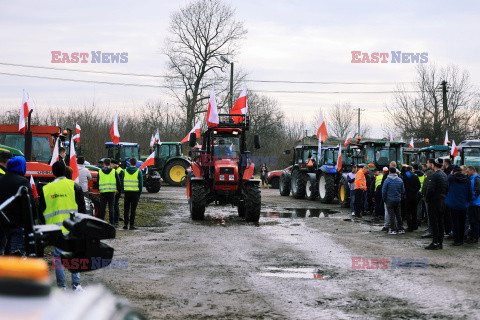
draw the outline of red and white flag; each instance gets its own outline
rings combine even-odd
[[[338,155],[336,169],[338,173],[341,170],[342,166],[342,149],[340,145],[338,145],[339,150],[339,154]]]
[[[448,140],[449,142],[448,135],[448,129],[446,132],[445,139],[443,145],[446,146],[448,145]]]
[[[38,198],[38,194],[35,183],[33,177],[34,176],[30,176],[30,184],[32,189],[33,195],[36,201]]]
[[[139,168],[139,170],[142,170],[148,166],[152,166],[154,165],[155,155],[155,150],[145,161]]]
[[[154,142],[155,140],[154,144],[158,144],[161,145],[162,143],[161,144],[158,128],[154,137]]]
[[[348,146],[346,145],[350,144],[350,138],[347,138],[345,141],[344,146]]]
[[[326,138],[327,140],[328,134],[326,124],[323,116],[323,112],[320,112],[319,123],[319,127],[317,131],[317,139],[321,140],[321,142],[325,142]]]
[[[390,131],[390,142],[393,142],[394,141],[392,133]]]
[[[21,107],[19,119],[19,132],[25,134],[26,128],[26,122],[28,118],[29,113],[32,108],[30,104],[28,92],[27,94],[24,89],[23,92],[22,105]]]
[[[246,85],[239,97],[232,108],[230,112],[230,114],[246,114],[248,109],[247,100],[247,90]],[[244,117],[240,116],[232,116],[234,122],[238,124],[242,121],[243,121]]]
[[[215,98],[214,87],[213,85],[212,88],[211,94],[209,100],[209,104],[208,106],[206,120],[207,118],[207,124],[209,128],[217,126],[219,123],[219,118],[216,100]]]
[[[190,134],[194,132],[196,133],[196,137],[197,139],[201,137],[201,121],[198,121],[195,125],[180,143],[184,143],[189,141],[190,135]]]
[[[110,130],[110,134],[114,145],[118,144],[120,140],[120,135],[118,129],[117,113],[115,113],[114,121]]]
[[[456,145],[454,140],[452,140],[451,153],[452,156],[454,157],[458,156],[458,149]]]
[[[59,156],[59,144],[60,138],[57,138],[54,148],[51,160],[49,165],[52,166],[57,160],[58,162]]]
[[[153,148],[155,143],[154,135],[151,136],[150,144],[150,148]]]
[[[70,142],[70,160],[69,165],[73,170],[72,176],[72,180],[77,181],[77,180],[79,176],[79,171],[77,163],[76,153],[75,150],[74,141],[73,136]]]
[[[414,143],[413,138],[412,136],[409,146],[409,148],[414,148]]]
[[[81,128],[76,122],[76,133],[74,137],[73,137],[76,142],[79,143],[80,141],[80,136]]]

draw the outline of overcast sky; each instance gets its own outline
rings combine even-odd
[[[443,66],[454,64],[470,72],[472,82],[478,90],[480,82],[479,44],[478,35],[480,30],[479,1],[283,1],[244,0],[230,3],[236,10],[236,18],[244,23],[249,32],[241,44],[241,54],[235,59],[235,65],[248,72],[248,79],[266,80],[382,83],[377,85],[248,83],[248,88],[266,91],[369,92],[390,91],[395,88],[394,82],[409,82],[414,80],[416,63],[351,64],[351,52],[356,50],[369,53],[398,51],[428,54],[428,63]],[[7,63],[114,72],[164,74],[166,58],[160,53],[166,36],[170,14],[190,1],[93,1],[71,2],[45,1],[5,1],[0,1],[0,63]],[[122,86],[29,78],[0,74],[0,108],[20,107],[23,88],[28,91],[36,107],[63,106],[67,108],[94,103],[113,115],[115,108],[130,108],[154,101],[175,102],[163,88]],[[378,123],[383,119],[383,107],[392,101],[392,95],[383,93],[356,94],[312,93],[264,93],[277,99],[289,119],[310,121],[320,106],[326,111],[336,102],[347,102],[364,109],[362,119],[374,127],[374,132],[380,134]],[[126,76],[115,76],[8,66],[0,64],[0,73],[22,74],[85,80],[162,85],[161,79]],[[66,52],[128,52],[128,64],[51,64],[51,53],[55,50]]]

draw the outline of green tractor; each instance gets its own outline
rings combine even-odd
[[[427,163],[427,160],[431,158],[440,158],[445,159],[450,158],[450,151],[451,147],[447,145],[448,146],[440,145],[432,145],[432,146],[421,148],[418,153],[419,153],[419,162],[422,163]]]
[[[191,166],[191,162],[189,158],[185,157],[182,153],[182,148],[180,142],[162,142],[161,145],[155,145],[155,163],[154,167],[166,183],[172,186],[183,186],[186,182],[186,177],[185,170]]]
[[[419,161],[419,149],[417,148],[410,148],[404,147],[403,150],[403,163],[409,165],[420,162]]]
[[[120,166],[124,169],[126,168],[128,159],[133,158],[139,159],[139,144],[135,143],[124,142],[120,142],[115,145],[111,142],[106,142],[105,146],[107,150],[107,158],[113,159],[120,162]],[[143,178],[143,182],[145,187],[149,193],[156,193],[160,191],[161,185],[161,178],[159,173],[154,166],[150,166],[143,170],[142,169]],[[144,163],[141,161],[137,161],[137,167],[139,167]],[[101,167],[103,164],[103,159],[99,163]]]
[[[455,165],[459,165],[474,166],[477,170],[480,170],[480,140],[466,140],[461,142],[458,146],[459,154],[455,157],[453,162]]]
[[[280,183],[279,185],[280,195],[284,196],[288,196],[291,192],[293,197],[297,199],[304,199],[307,193],[307,183],[308,185],[309,192],[312,190],[308,177],[308,173],[312,173],[315,172],[317,164],[316,163],[318,149],[318,145],[297,145],[293,150],[293,160],[289,163],[293,166],[288,170],[285,169],[280,177]],[[292,150],[285,150],[283,154],[290,154]],[[310,197],[314,197],[315,195],[309,193]]]
[[[9,152],[14,156],[24,156],[23,152],[17,149],[4,145],[0,145],[0,151],[5,151]]]

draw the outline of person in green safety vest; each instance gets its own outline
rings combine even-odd
[[[120,219],[120,215],[119,202],[121,195],[122,191],[121,188],[117,194],[115,194],[114,206],[114,210],[113,223],[115,227],[118,227],[119,221],[121,221],[124,219]],[[123,185],[124,171],[120,166],[119,162],[115,160],[112,160],[112,167],[116,172],[118,175],[120,181],[120,185]]]
[[[66,178],[66,167],[63,161],[57,161],[52,166],[52,172],[56,179],[43,187],[43,193],[39,200],[39,208],[42,213],[40,220],[45,224],[54,224],[60,226],[63,234],[68,234],[69,232],[63,225],[63,221],[70,217],[70,212],[79,213],[85,213],[85,203],[82,188],[72,180]],[[58,247],[53,247],[53,251],[52,268],[55,269],[56,275],[57,287],[66,289],[64,268],[61,262],[61,254],[63,253]],[[72,288],[77,292],[84,291],[80,284],[80,278],[79,273],[72,273]]]
[[[111,163],[111,159],[105,157],[104,162],[104,166],[99,172],[98,177],[100,197],[100,205],[98,218],[105,220],[106,209],[107,203],[109,210],[109,222],[114,225],[114,207],[115,195],[120,193],[121,187],[120,180],[118,175],[116,171],[112,168]]]
[[[128,224],[130,224],[130,230],[135,230],[135,222],[136,210],[143,187],[143,179],[142,172],[136,167],[138,159],[134,158],[129,159],[130,166],[124,171],[123,190],[125,195],[124,204],[124,225],[123,229],[128,230]]]
[[[10,152],[6,151],[1,151],[0,154],[0,175],[5,175],[5,174],[7,171],[6,167],[8,162],[13,156]]]

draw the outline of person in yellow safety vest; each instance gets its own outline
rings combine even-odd
[[[57,161],[52,166],[52,170],[55,180],[44,186],[42,195],[39,199],[39,212],[43,213],[40,217],[41,221],[46,224],[54,224],[60,226],[63,234],[68,234],[69,231],[63,226],[63,221],[70,217],[70,212],[79,213],[85,213],[85,204],[83,192],[81,186],[71,180],[66,178],[66,167],[63,161]],[[53,247],[53,251],[52,268],[55,269],[56,275],[57,287],[66,289],[64,268],[61,262],[61,254],[63,253],[58,247]],[[80,284],[80,278],[79,273],[72,273],[72,288],[77,292],[84,291]]]
[[[123,190],[125,195],[124,204],[124,225],[123,229],[128,230],[128,224],[130,224],[130,230],[135,230],[135,222],[136,210],[143,187],[143,179],[142,172],[136,167],[137,163],[137,159],[132,157],[129,161],[129,167],[124,171]]]
[[[8,161],[12,158],[12,154],[10,152],[6,151],[1,151],[0,154],[0,175],[5,175],[5,174],[7,171],[7,169],[6,169]]]
[[[105,157],[104,162],[104,166],[99,172],[98,177],[100,196],[100,205],[98,218],[105,220],[106,209],[107,203],[109,210],[109,222],[114,225],[114,207],[115,195],[120,193],[121,187],[120,181],[119,177],[117,173],[111,166],[111,159]]]
[[[119,201],[121,197],[121,193],[122,191],[120,188],[119,193],[115,194],[114,209],[113,223],[115,227],[118,227],[119,221],[124,221],[120,217]],[[111,161],[112,165],[112,168],[115,169],[115,170],[119,177],[121,186],[123,183],[124,171],[120,166],[118,161],[114,160]]]

